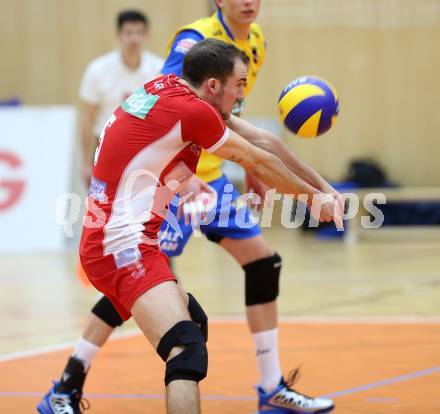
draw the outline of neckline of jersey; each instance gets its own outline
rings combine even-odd
[[[197,94],[192,88],[192,87],[186,84],[185,82],[190,83],[188,82],[182,78],[174,74],[171,74],[177,82],[178,84],[179,82],[180,86],[187,90],[189,93],[200,99],[201,99]],[[166,76],[171,76],[169,75],[163,75]]]
[[[217,17],[221,24],[225,30],[227,34],[230,38],[231,40],[237,43],[246,42],[246,40],[236,40],[232,32],[224,20],[221,10],[218,10],[217,13]],[[250,37],[250,31],[247,38],[248,41]]]

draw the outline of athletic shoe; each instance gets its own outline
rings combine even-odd
[[[322,414],[330,412],[334,409],[334,404],[332,400],[325,398],[313,398],[300,393],[292,388],[299,376],[299,371],[295,370],[291,372],[287,381],[282,378],[278,386],[273,390],[266,393],[262,387],[258,386],[257,389],[259,401],[259,414]]]
[[[82,398],[82,392],[75,390],[70,393],[65,393],[57,392],[56,389],[59,383],[54,380],[54,384],[50,391],[45,395],[36,408],[40,414],[82,414],[84,410],[90,409],[90,405],[88,401]]]

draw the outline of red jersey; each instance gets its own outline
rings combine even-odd
[[[166,214],[166,207],[174,195],[173,191],[195,171],[202,147],[209,152],[215,151],[228,139],[229,131],[217,110],[209,104],[201,99],[174,75],[165,75],[146,84],[127,99],[112,115],[101,134],[95,156],[95,162],[88,200],[88,207],[83,228],[80,250],[81,256],[99,257],[133,248],[149,240],[156,240],[160,226]]]

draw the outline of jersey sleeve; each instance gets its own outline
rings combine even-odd
[[[176,37],[171,47],[170,52],[160,72],[165,75],[168,74],[174,74],[180,77],[182,73],[183,61],[186,54],[195,44],[204,38],[200,33],[194,30],[182,30]]]
[[[213,152],[219,148],[225,143],[229,136],[229,130],[219,113],[210,105],[201,99],[198,99],[186,107],[186,112],[183,119],[182,128],[182,136],[184,141],[194,141],[200,145],[209,152]]]
[[[92,62],[86,69],[82,78],[80,86],[79,95],[82,100],[87,103],[94,105],[99,104],[100,96],[98,86],[99,82],[97,78],[98,78],[98,74],[95,66]]]

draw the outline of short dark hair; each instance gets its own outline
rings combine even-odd
[[[137,10],[125,10],[120,12],[117,16],[117,26],[118,32],[126,22],[140,22],[144,24],[146,28],[146,30],[149,26],[149,20],[147,16],[143,13]]]
[[[186,55],[183,63],[182,78],[186,80],[196,87],[200,86],[205,80],[211,77],[216,78],[224,82],[233,72],[236,59],[241,59],[246,66],[249,60],[245,53],[234,46],[217,39],[209,38],[199,42],[192,47]]]

